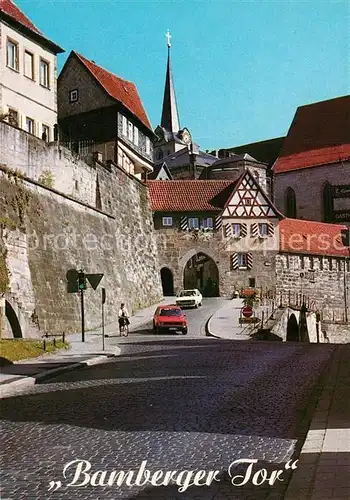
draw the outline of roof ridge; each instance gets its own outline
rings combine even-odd
[[[29,18],[22,9],[18,6],[11,0],[0,0],[0,10],[3,10],[3,12],[14,19],[16,21],[30,29],[38,34],[39,34],[45,38],[47,38],[45,36]],[[1,8],[7,4],[5,3],[10,3],[13,7],[16,10],[24,17],[26,22],[28,23],[27,25],[19,19],[18,19],[13,15],[7,11]]]
[[[108,70],[102,66],[101,66],[92,60],[89,59],[74,50],[72,52],[78,56],[79,58],[84,60],[91,64],[95,65],[96,66],[101,69],[107,73],[108,73],[113,77],[123,81],[124,82],[128,83],[136,87],[135,83],[131,81],[117,75],[109,70]]]

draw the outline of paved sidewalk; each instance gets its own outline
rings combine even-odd
[[[228,299],[226,304],[213,315],[210,319],[207,326],[209,334],[215,337],[226,339],[239,340],[251,340],[250,333],[252,328],[252,324],[240,324],[239,322],[241,309],[244,305],[243,299],[238,298],[236,299]],[[267,306],[260,306],[255,309],[254,313],[256,317],[261,318],[262,312],[264,312],[266,318],[271,311],[271,309]]]
[[[105,348],[103,351],[102,328],[85,333],[85,342],[81,341],[81,333],[70,334],[65,337],[70,344],[70,348],[66,350],[64,349],[52,354],[45,354],[37,358],[33,358],[16,362],[1,368],[0,373],[0,397],[8,396],[12,394],[15,388],[22,388],[31,386],[38,382],[61,372],[80,368],[104,362],[109,357],[120,355],[120,348],[115,345],[110,345],[109,338],[118,335],[119,330],[118,321],[116,321],[105,326]],[[163,301],[138,311],[130,318],[130,332],[135,330],[151,321],[156,307],[160,304],[165,304],[174,303],[175,297],[166,297]]]
[[[328,372],[325,376],[325,382],[313,416],[307,436],[299,456],[294,457],[298,460],[297,468],[291,478],[284,500],[341,500],[350,499],[350,344],[337,345]],[[208,323],[208,330],[211,335],[224,339],[241,340],[250,340],[247,329],[243,328],[238,322],[243,301],[239,298],[228,301],[223,307],[214,314]],[[268,499],[282,500],[272,492]]]
[[[350,344],[337,346],[327,379],[318,402],[306,439],[301,451],[297,469],[293,475],[284,500],[344,500],[350,498]]]

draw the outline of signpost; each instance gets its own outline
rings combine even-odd
[[[104,287],[102,287],[102,334],[103,350],[105,350],[105,340],[104,323],[104,306],[106,299],[106,291]]]
[[[69,269],[66,274],[67,284],[67,293],[80,293],[81,305],[81,322],[82,338],[82,342],[85,342],[85,338],[84,303],[84,292],[87,287],[87,280],[95,291],[98,286],[104,275],[105,274],[100,273],[96,274],[85,274],[84,269],[80,269],[78,272],[76,269]],[[105,297],[105,290],[103,287],[102,296],[102,302],[104,305]],[[103,345],[104,343],[104,333],[103,335]],[[104,310],[103,315],[104,317]],[[103,328],[104,330],[104,323]]]
[[[252,316],[253,312],[253,310],[251,306],[246,305],[246,306],[243,307],[241,311],[242,311],[242,315],[247,318],[250,318]]]

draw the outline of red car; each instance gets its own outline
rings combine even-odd
[[[165,306],[160,306],[156,309],[153,320],[153,329],[155,333],[161,333],[161,331],[172,331],[176,332],[180,331],[184,335],[186,335],[188,330],[188,325],[186,315],[180,307],[175,305],[163,305]]]

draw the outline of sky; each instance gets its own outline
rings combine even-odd
[[[62,67],[71,50],[75,50],[110,71],[136,84],[146,111],[154,128],[159,124],[164,90],[167,50],[165,33],[169,29],[171,33],[171,60],[181,126],[189,129],[195,142],[204,150],[227,148],[286,135],[298,106],[349,94],[350,78],[350,1],[319,1],[165,0],[13,0],[43,33],[67,51],[58,57],[58,70]]]

